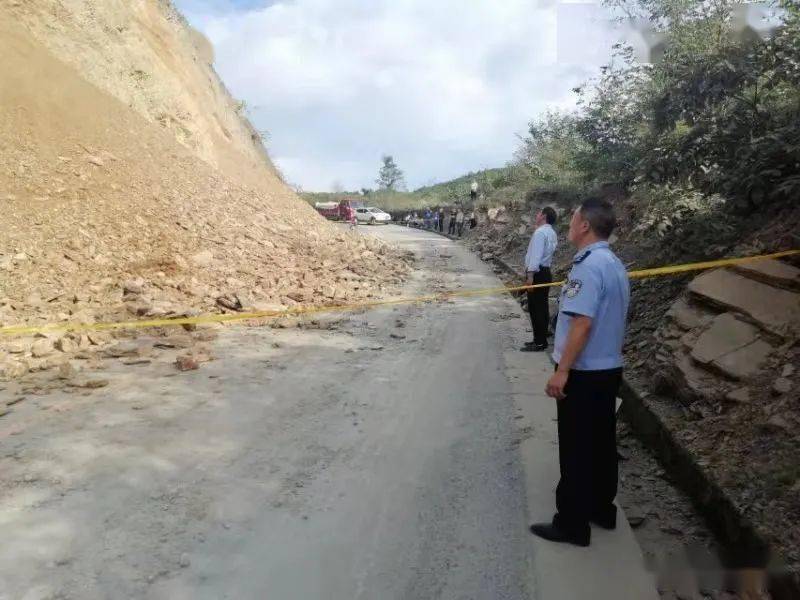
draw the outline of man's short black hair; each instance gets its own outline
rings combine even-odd
[[[557,219],[557,215],[554,209],[550,206],[545,206],[547,207],[542,208],[541,212],[545,217],[547,223],[551,225],[555,224]]]
[[[607,200],[595,197],[590,197],[583,201],[579,209],[582,217],[589,222],[591,228],[597,236],[603,239],[608,239],[611,235],[616,225],[616,218],[614,209],[612,204]]]

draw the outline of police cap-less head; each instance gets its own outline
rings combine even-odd
[[[606,200],[592,197],[584,200],[579,208],[574,211],[570,223],[568,240],[579,249],[594,242],[608,239],[616,226],[616,217],[612,204]]]

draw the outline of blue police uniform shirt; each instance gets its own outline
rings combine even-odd
[[[578,370],[604,370],[622,367],[623,362],[622,351],[630,294],[629,281],[625,267],[612,251],[606,240],[586,246],[577,253],[567,280],[562,289],[554,343],[553,359],[558,363],[565,347],[573,315],[583,315],[593,319],[588,342],[571,368]]]

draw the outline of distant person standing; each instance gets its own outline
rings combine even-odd
[[[622,353],[630,295],[628,275],[623,264],[610,248],[608,241],[616,223],[613,207],[608,201],[590,197],[572,215],[569,230],[569,240],[577,249],[569,275],[562,289],[553,354],[556,369],[546,385],[546,394],[557,401],[560,478],[556,492],[556,513],[551,522],[531,525],[530,532],[547,540],[589,546],[591,537],[590,522],[608,530],[616,527],[617,509],[614,504],[618,483],[615,400],[622,380],[623,357]]]
[[[459,207],[456,217],[456,223],[458,236],[461,237],[463,232],[464,222],[464,214],[463,210]]]
[[[440,218],[438,210],[434,210],[433,213],[433,230],[435,231],[439,229],[439,218]]]
[[[473,209],[470,213],[469,220],[470,229],[474,229],[477,225],[477,221],[476,214],[474,210]]]
[[[552,283],[552,276],[551,267],[553,256],[557,246],[557,235],[552,226],[556,223],[556,214],[554,209],[548,206],[539,211],[535,218],[535,230],[530,241],[525,259],[526,273],[526,281],[528,285]],[[526,344],[520,349],[525,352],[540,352],[546,350],[548,346],[547,338],[549,325],[549,287],[528,290],[527,295],[528,306],[533,332],[533,341]]]
[[[456,231],[456,210],[454,206],[450,211],[449,221],[448,228],[448,235],[454,235]]]
[[[438,229],[440,233],[443,233],[444,229],[445,213],[444,207],[440,207],[438,211],[438,216],[439,220],[438,225]]]
[[[470,187],[470,198],[472,203],[475,204],[473,203],[477,200],[478,192],[478,183],[474,180],[473,180]]]

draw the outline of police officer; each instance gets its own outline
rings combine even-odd
[[[556,494],[556,513],[551,523],[533,524],[531,532],[548,540],[588,546],[590,542],[590,521],[609,530],[616,526],[616,508],[613,503],[617,490],[616,416],[615,401],[622,377],[622,350],[629,300],[629,282],[625,268],[609,247],[608,239],[615,226],[615,215],[611,203],[590,197],[573,213],[569,229],[569,241],[578,248],[567,282],[563,286],[555,336],[553,357],[558,367],[546,385],[546,393],[557,400],[560,476]]]
[[[536,229],[530,240],[525,260],[528,285],[552,282],[551,264],[557,245],[557,235],[552,226],[556,221],[556,211],[551,207],[547,206],[537,213],[535,220]],[[546,350],[548,346],[547,338],[549,326],[549,287],[528,290],[527,295],[528,308],[533,332],[533,341],[525,344],[520,350],[526,352],[540,352]]]

